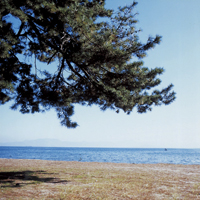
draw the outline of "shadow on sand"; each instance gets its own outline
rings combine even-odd
[[[61,183],[65,184],[69,181],[63,180],[58,179],[60,178],[52,177],[48,177],[54,175],[55,177],[55,174],[48,173],[44,171],[18,171],[16,172],[0,172],[0,187],[22,187],[23,185],[41,183],[41,182],[54,183]]]

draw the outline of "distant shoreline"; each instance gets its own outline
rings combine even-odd
[[[23,147],[40,148],[77,148],[94,149],[157,149],[165,151],[166,149],[169,150],[175,149],[179,150],[177,149],[184,150],[200,150],[200,148],[178,148],[172,147],[168,148],[162,147],[143,147],[145,148],[141,147],[102,147],[86,146],[80,147],[82,146],[37,146],[33,145],[35,146],[29,145],[5,145],[1,143],[0,146],[1,147]]]

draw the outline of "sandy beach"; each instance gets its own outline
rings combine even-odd
[[[65,199],[69,200],[74,199],[121,199],[150,199],[154,200],[167,199],[200,199],[200,165],[183,165],[161,164],[128,164],[76,162],[56,161],[34,160],[10,159],[0,159],[0,199]]]

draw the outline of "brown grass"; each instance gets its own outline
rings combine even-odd
[[[58,161],[29,160],[11,159],[0,159],[0,199],[65,199],[69,200],[82,199],[86,200],[93,199],[138,199],[144,200],[177,199],[200,199],[200,165],[182,165],[160,164],[125,164],[103,163],[72,162]]]

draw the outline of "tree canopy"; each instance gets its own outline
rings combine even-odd
[[[77,123],[71,121],[75,104],[90,105],[97,104],[103,111],[109,108],[118,112],[122,110],[128,114],[135,108],[141,113],[151,110],[153,105],[170,104],[175,98],[175,94],[172,90],[172,84],[161,90],[152,89],[162,83],[158,76],[164,72],[164,68],[158,68],[150,69],[143,66],[142,58],[146,56],[148,50],[152,49],[155,45],[160,43],[161,37],[157,36],[148,38],[146,43],[140,42],[136,25],[137,21],[133,9],[137,3],[135,2],[129,6],[121,7],[116,11],[105,8],[105,0],[1,0],[0,6],[0,105],[12,100],[14,101],[12,109],[19,109],[23,113],[30,113],[41,112],[52,108],[56,109],[58,116],[61,120],[61,124],[65,125],[69,128],[75,128]],[[31,64],[26,61],[28,57],[32,57],[33,62]],[[52,71],[52,65],[56,65],[55,71]],[[19,21],[18,25],[13,22]]]

